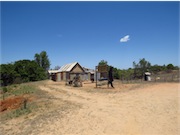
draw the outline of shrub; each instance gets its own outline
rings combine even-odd
[[[6,87],[3,87],[3,93],[6,93],[8,90]]]

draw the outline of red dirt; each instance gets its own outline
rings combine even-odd
[[[0,112],[3,112],[7,110],[17,109],[17,108],[21,107],[25,99],[28,99],[25,97],[21,96],[17,96],[15,97],[11,97],[6,99],[2,101],[0,101]]]

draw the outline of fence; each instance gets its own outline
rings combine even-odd
[[[151,75],[150,78],[151,76],[151,81],[149,82],[180,82],[180,75],[178,74],[161,74],[159,75]],[[120,80],[123,82],[121,83],[138,83],[147,82],[149,81],[144,81],[144,78],[140,79],[127,78],[125,79]]]
[[[151,76],[151,80],[155,82],[179,82],[180,81],[180,77],[179,74],[166,74],[164,75],[155,75]]]

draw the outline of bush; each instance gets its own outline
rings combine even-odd
[[[13,84],[21,84],[23,82],[21,78],[19,77],[15,78],[15,80],[13,82]]]
[[[1,75],[0,82],[2,86],[5,86],[13,84],[18,84],[26,82],[33,81],[43,80],[47,78],[47,74],[45,70],[41,67],[34,61],[28,60],[19,60],[14,63],[8,64],[4,64],[0,65],[0,73]]]
[[[6,93],[8,90],[6,87],[3,87],[3,93]]]

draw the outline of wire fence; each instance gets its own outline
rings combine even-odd
[[[153,78],[151,80],[155,82],[179,82],[180,81],[180,77],[179,74],[168,74],[164,75],[154,75],[150,78]]]
[[[144,78],[140,79],[133,79],[132,77],[123,79],[121,79],[122,84],[123,83],[136,83],[151,82],[180,82],[180,75],[178,74],[169,74],[155,75],[156,74],[150,76],[150,81],[145,81]]]

